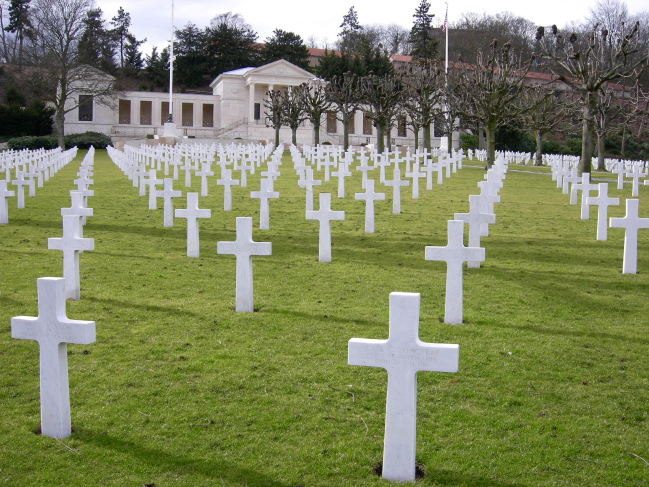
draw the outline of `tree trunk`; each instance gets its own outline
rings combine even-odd
[[[625,159],[626,133],[627,125],[626,127],[626,123],[623,128],[621,146],[621,159]]]
[[[55,114],[55,123],[57,131],[58,146],[63,150],[65,150],[65,142],[64,135],[65,137],[64,129],[64,125],[65,115],[62,109],[59,109]]]
[[[292,135],[292,144],[296,146],[297,146],[296,139],[296,137],[297,127],[291,127]]]
[[[487,163],[486,167],[488,168],[494,165],[495,159],[495,144],[496,124],[496,120],[490,121],[485,125],[484,129],[486,137]]]
[[[534,135],[536,140],[536,145],[535,166],[542,166],[542,135],[540,130],[533,130]]]
[[[594,114],[596,110],[596,99],[593,95],[589,94],[587,103],[584,106],[583,112],[582,135],[581,173],[590,173],[591,171],[593,149],[592,145],[594,121]]]
[[[418,149],[419,145],[419,127],[417,126],[413,126],[414,140],[414,149],[415,151]]]
[[[280,143],[280,131],[281,127],[276,127],[275,130],[275,147],[278,147]]]
[[[388,151],[391,151],[392,150],[391,143],[391,127],[388,127],[386,131],[386,147]]]
[[[377,152],[381,155],[384,151],[384,136],[383,127],[380,123],[376,125],[377,133]]]
[[[320,127],[314,125],[314,145],[319,145],[319,139]]]
[[[343,139],[344,151],[348,151],[347,150],[349,146],[349,119],[343,121]]]
[[[478,131],[479,150],[486,150],[486,135],[484,129],[485,128],[480,128]]]
[[[597,155],[598,159],[597,166],[597,171],[605,171],[605,137],[603,133],[601,136],[598,132],[597,137]]]
[[[427,124],[423,126],[423,148],[428,150],[429,153],[431,150],[431,135],[430,124]]]
[[[447,151],[450,157],[453,151],[453,131],[451,130],[447,138]]]

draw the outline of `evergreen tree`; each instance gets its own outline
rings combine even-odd
[[[300,36],[291,32],[284,31],[280,29],[276,29],[273,33],[272,37],[266,39],[266,42],[260,53],[262,62],[269,63],[279,59],[283,59],[296,65],[304,69],[310,69],[309,64],[309,52]]]
[[[157,51],[157,47],[153,46],[151,55],[145,57],[145,76],[157,87],[164,87],[168,83],[169,75],[169,50],[166,46],[159,55]]]
[[[119,67],[124,67],[125,63],[127,39],[131,22],[130,14],[124,11],[123,7],[120,7],[116,16],[112,18],[111,23],[114,27],[112,31],[117,44],[118,57],[119,61]]]
[[[361,37],[363,32],[363,27],[359,24],[358,15],[353,6],[352,6],[343,18],[343,22],[340,26],[341,30],[338,36],[340,39],[340,50],[348,55],[354,55],[361,41]]]
[[[257,34],[246,25],[241,26],[233,25],[225,21],[215,22],[205,30],[205,50],[207,57],[206,73],[213,78],[224,72],[245,67],[253,67],[259,64],[258,53],[254,45],[257,39]]]
[[[179,84],[191,87],[199,86],[205,83],[204,75],[206,70],[207,60],[205,54],[205,32],[198,29],[196,25],[190,22],[182,29],[175,32],[176,41],[174,45],[175,63],[174,75]]]
[[[7,31],[13,33],[17,33],[19,40],[19,52],[18,59],[19,65],[22,65],[24,37],[31,37],[33,33],[31,23],[29,17],[29,5],[31,0],[11,0],[8,10],[9,16],[9,23],[5,29]]]
[[[100,8],[88,10],[84,23],[84,31],[78,45],[78,51],[79,61],[110,73],[114,72],[116,66],[114,61],[115,53],[115,42],[111,33],[105,28],[105,24],[103,18],[103,13]]]
[[[410,34],[411,56],[416,59],[422,59],[427,60],[434,59],[437,55],[437,50],[438,44],[436,39],[432,34],[432,20],[435,14],[429,14],[430,4],[427,0],[421,0],[420,4],[417,8],[413,16],[415,20]]]
[[[135,36],[129,33],[126,37],[126,40],[124,48],[124,64],[123,68],[127,74],[133,76],[137,75],[144,66],[144,62],[140,50],[140,46],[147,40],[138,41]]]

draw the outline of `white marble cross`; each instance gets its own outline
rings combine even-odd
[[[89,344],[95,342],[95,321],[69,320],[66,315],[66,295],[64,279],[47,277],[37,279],[38,309],[38,317],[19,316],[11,318],[11,328],[12,338],[35,340],[39,343],[40,363],[41,434],[60,439],[71,436],[71,426],[67,356],[67,343],[80,344]]]
[[[382,476],[388,480],[399,481],[415,481],[417,383],[416,378],[417,371],[426,371],[454,373],[458,371],[459,361],[459,345],[427,343],[421,341],[418,336],[420,303],[420,293],[402,293],[392,292],[389,299],[389,335],[387,340],[353,338],[348,341],[348,364],[384,368],[388,373]]]
[[[173,227],[173,205],[172,198],[182,196],[182,191],[173,191],[173,178],[164,178],[164,189],[156,191],[156,196],[164,198],[163,209],[163,227]]]
[[[63,234],[62,238],[48,238],[48,249],[55,250],[61,250],[63,253],[63,277],[65,281],[66,298],[76,300],[80,299],[79,257],[79,251],[94,250],[94,239],[81,237],[81,228],[80,217],[73,215],[62,217],[63,223]]]
[[[224,186],[224,211],[231,211],[231,199],[232,195],[231,186],[239,185],[240,181],[231,178],[231,170],[224,167],[221,172],[222,179],[217,180],[217,185],[221,185]]]
[[[444,322],[450,324],[461,324],[463,320],[463,281],[462,268],[464,262],[473,261],[485,262],[485,248],[465,247],[463,241],[464,222],[460,220],[448,220],[448,238],[447,245],[443,247],[431,246],[425,246],[425,260],[447,261],[447,269],[445,299],[445,317]]]
[[[306,220],[319,220],[320,224],[319,229],[319,262],[331,262],[331,231],[330,222],[333,220],[344,220],[345,215],[345,211],[332,211],[330,207],[331,197],[331,193],[319,193],[319,211],[306,211]]]
[[[493,207],[494,203],[500,202],[500,195],[492,195],[487,191],[481,188],[481,192],[479,196],[480,204],[480,212],[488,214],[494,214]],[[489,224],[485,223],[481,223],[480,228],[480,235],[484,237],[489,236]]]
[[[214,172],[210,170],[210,164],[206,162],[203,162],[201,171],[195,171],[195,175],[201,177],[201,196],[204,197],[208,196],[208,187],[207,176],[214,176]]]
[[[624,186],[624,176],[626,172],[626,170],[623,162],[618,162],[612,172],[613,173],[618,175],[617,186],[617,190],[622,190]]]
[[[198,193],[190,192],[192,193],[187,193],[187,209],[175,209],[175,218],[187,218],[187,257],[199,257],[199,235],[198,218],[211,218],[211,209],[198,209]]]
[[[385,186],[391,186],[393,189],[393,214],[401,214],[400,207],[400,188],[404,187],[409,185],[409,181],[405,180],[401,180],[400,175],[400,169],[397,168],[393,170],[393,180],[386,180],[384,183]]]
[[[649,228],[649,218],[639,218],[638,214],[639,204],[639,199],[626,199],[626,215],[622,218],[610,218],[610,228],[625,228],[623,267],[623,273],[637,274],[637,234],[639,229],[645,229]]]
[[[24,209],[24,186],[26,186],[30,183],[24,179],[22,171],[16,171],[16,180],[11,181],[12,184],[17,187],[16,191],[17,197],[17,209]]]
[[[574,166],[571,171],[570,175],[563,177],[563,194],[569,194],[570,184],[577,183],[579,182],[578,170],[577,166]]]
[[[157,174],[156,169],[150,169],[148,178],[146,180],[146,184],[149,189],[149,203],[148,210],[157,210],[157,190],[156,186],[164,183],[163,179],[157,179],[156,174]]]
[[[385,193],[378,193],[374,192],[374,187],[375,181],[370,179],[366,181],[366,193],[355,193],[355,200],[365,200],[366,204],[365,219],[365,233],[374,233],[374,201],[379,200],[385,200]]]
[[[71,215],[79,217],[81,225],[86,225],[86,216],[93,216],[93,208],[86,208],[84,205],[84,201],[83,194],[78,191],[70,191],[71,201],[71,208],[61,208],[61,216],[66,216]],[[82,236],[82,227],[80,227],[80,236]]]
[[[419,179],[426,177],[426,173],[420,171],[419,164],[415,162],[412,166],[412,170],[408,171],[407,169],[405,174],[406,176],[412,178],[412,199],[419,199]],[[406,166],[410,165],[406,158]]]
[[[496,220],[495,214],[491,213],[482,213],[480,210],[480,199],[479,195],[469,195],[470,209],[469,213],[454,213],[454,220],[461,220],[469,225],[469,232],[468,243],[469,247],[480,248],[480,228],[481,224],[493,224]],[[467,266],[469,268],[480,268],[480,261],[468,261]]]
[[[298,181],[298,185],[302,188],[306,188],[306,211],[313,211],[313,186],[317,186],[322,184],[322,180],[313,180],[313,172],[312,168],[308,167],[306,169],[306,176],[304,180]]]
[[[7,190],[7,180],[0,180],[0,224],[5,224],[9,222],[8,217],[8,204],[7,199],[16,195],[14,191]]]
[[[254,242],[252,239],[252,217],[236,217],[236,241],[232,242],[217,242],[217,254],[232,254],[236,256],[236,312],[253,312],[253,290],[252,255],[271,255],[272,245],[270,242]]]
[[[633,171],[625,175],[633,179],[632,184],[632,197],[638,197],[639,193],[639,179],[645,177],[644,173],[639,166],[634,166]]]
[[[184,184],[186,188],[190,188],[191,186],[191,172],[194,168],[188,155],[185,155],[185,160],[184,165],[180,167],[180,168],[184,170],[185,180]]]
[[[339,162],[337,170],[332,172],[332,176],[338,178],[338,185],[337,198],[345,198],[345,182],[344,178],[347,177],[352,176],[351,172],[347,170],[347,165],[343,162]]]
[[[588,220],[589,218],[589,207],[588,200],[590,196],[590,192],[598,189],[598,185],[590,183],[590,173],[582,173],[582,183],[573,183],[571,189],[571,195],[570,204],[572,205],[577,203],[577,192],[581,190],[581,219]]]
[[[272,179],[266,178],[260,180],[261,190],[250,192],[250,197],[260,199],[260,221],[259,228],[262,230],[269,230],[269,199],[274,199],[279,198],[279,192],[273,191],[273,184]]]
[[[597,236],[596,240],[600,240],[604,241],[607,240],[608,216],[608,206],[619,205],[621,200],[618,198],[612,198],[608,196],[608,183],[599,183],[598,187],[599,191],[597,197],[588,197],[587,205],[594,205],[598,207],[597,232]]]

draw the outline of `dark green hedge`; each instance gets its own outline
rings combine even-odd
[[[65,144],[67,149],[75,146],[81,149],[88,149],[91,145],[98,149],[105,149],[107,145],[111,144],[110,137],[100,133],[94,132],[87,132],[78,134],[70,134],[65,136]],[[57,137],[54,135],[39,137],[21,137],[10,139],[7,144],[9,149],[20,150],[26,149],[33,150],[41,148],[48,149],[56,148],[58,145]]]
[[[52,133],[52,129],[54,109],[47,107],[43,101],[36,101],[26,107],[21,107],[18,105],[4,106],[0,106],[0,137],[6,140],[8,138],[26,136],[45,136]]]

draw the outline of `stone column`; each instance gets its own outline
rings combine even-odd
[[[251,82],[249,85],[249,114],[248,119],[249,123],[253,123],[254,121],[254,116],[255,94],[255,84]]]

